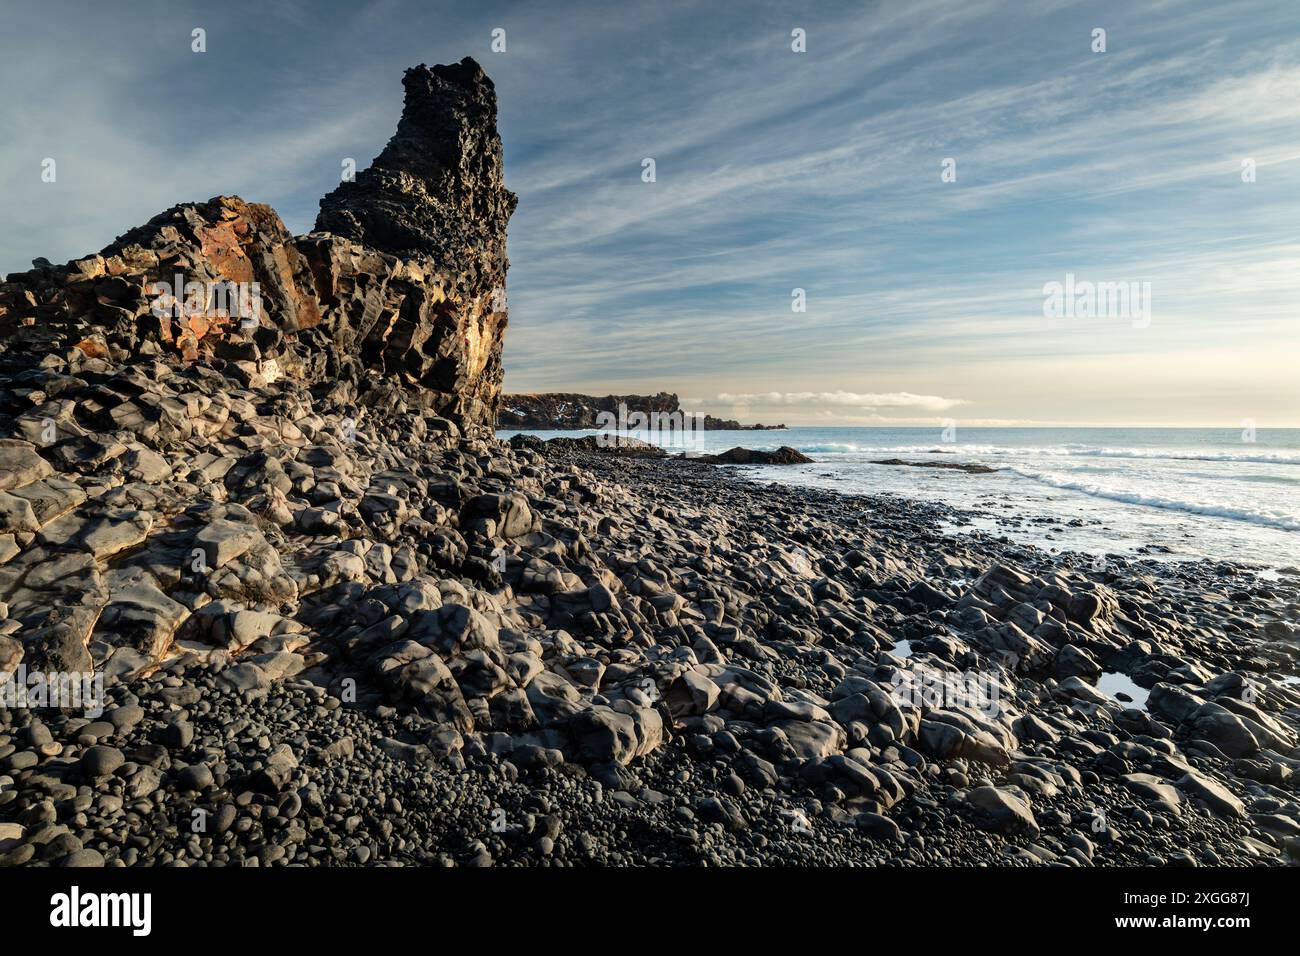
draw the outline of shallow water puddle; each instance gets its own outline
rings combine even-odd
[[[1099,690],[1126,705],[1145,711],[1147,707],[1147,702],[1150,692],[1136,684],[1128,675],[1118,672],[1104,672],[1098,680],[1097,685]],[[1129,700],[1121,699],[1120,694],[1125,695]]]
[[[913,653],[911,640],[904,639],[896,642],[890,650],[890,653],[894,656],[901,659],[908,659]]]

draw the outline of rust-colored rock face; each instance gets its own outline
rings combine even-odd
[[[477,63],[467,58],[458,64],[407,70],[405,107],[397,132],[373,165],[323,198],[315,232],[295,239],[272,208],[229,197],[178,205],[125,234],[99,253],[58,267],[37,259],[33,271],[9,276],[0,287],[0,342],[6,350],[37,352],[75,349],[120,364],[157,358],[207,362],[237,373],[252,384],[284,375],[310,382],[351,382],[363,393],[372,385],[421,387],[425,406],[466,426],[492,426],[502,381],[501,352],[505,328],[506,227],[517,198],[504,187],[494,87]]]
[[[294,240],[273,210],[232,197],[219,197],[204,203],[178,205],[125,234],[99,253],[58,267],[40,265],[30,272],[12,276],[0,289],[0,331],[8,346],[33,350],[62,348],[74,344],[92,355],[126,363],[135,358],[174,354],[191,361],[211,354],[219,342],[245,338],[250,349],[277,345],[280,334],[314,326],[322,320],[305,260],[294,246]],[[240,285],[248,292],[249,325],[240,326]]]

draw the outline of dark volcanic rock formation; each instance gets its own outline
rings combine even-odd
[[[371,166],[323,198],[315,229],[430,267],[410,276],[381,309],[381,322],[389,320],[397,349],[384,348],[384,371],[395,371],[461,400],[464,415],[485,424],[491,423],[502,379],[501,353],[507,320],[505,298],[507,225],[518,199],[503,186],[502,142],[496,128],[497,109],[494,86],[477,62],[467,57],[455,65],[410,68],[404,76],[405,105],[396,133]],[[362,310],[367,317],[373,312],[369,289]],[[344,261],[340,273],[345,282],[352,274]]]
[[[577,393],[550,393],[508,394],[502,396],[497,421],[499,428],[542,429],[590,429],[599,427],[597,417],[603,412],[616,414],[621,403],[631,412],[670,414],[681,410],[677,394],[661,392],[654,395],[619,395],[593,396]]]
[[[751,425],[745,425],[734,419],[720,419],[706,413],[704,424],[705,430],[782,430],[786,429],[786,424],[768,425],[758,423]]]
[[[797,450],[788,446],[783,446],[774,451],[753,450],[741,447],[736,447],[716,455],[702,456],[698,460],[708,463],[717,464],[760,465],[783,465],[812,463],[813,459],[807,457]]]
[[[499,428],[510,428],[548,430],[589,429],[601,427],[598,417],[603,411],[616,414],[621,403],[630,412],[674,414],[682,411],[678,396],[674,393],[661,392],[654,395],[620,395],[594,396],[577,393],[517,393],[502,396],[497,422]],[[761,424],[741,425],[738,421],[720,419],[705,414],[703,421],[704,430],[756,430],[785,429],[784,425],[766,426]]]
[[[897,458],[879,460],[873,460],[872,464],[895,466],[918,467],[960,471],[972,474],[989,474],[997,471],[998,469],[985,465],[973,463],[910,461]]]
[[[504,286],[506,226],[518,200],[502,182],[502,143],[496,129],[496,102],[493,84],[476,62],[467,57],[460,64],[409,69],[404,76],[405,106],[396,133],[370,167],[323,198],[316,228],[404,258],[426,256],[443,263],[476,268],[488,291]]]
[[[578,438],[560,437],[552,438],[542,444],[539,439],[531,438],[545,448],[558,449],[565,452],[579,452],[604,454],[627,458],[663,458],[668,456],[664,449],[629,436],[615,435],[587,435]],[[537,448],[519,441],[532,436],[516,435],[511,440],[512,446],[518,448]]]
[[[380,396],[395,384],[423,387],[419,400],[426,409],[469,428],[492,425],[500,389],[502,345],[505,327],[506,227],[517,198],[502,185],[502,152],[492,83],[473,59],[456,65],[407,70],[405,107],[397,132],[373,166],[323,199],[316,233],[294,239],[271,208],[230,197],[179,205],[130,231],[98,253],[58,267],[37,259],[33,271],[12,275],[0,287],[0,339],[8,352],[62,353],[71,348],[118,365],[169,357],[206,362],[255,387],[286,374],[307,384],[345,382],[363,392],[381,383]]]

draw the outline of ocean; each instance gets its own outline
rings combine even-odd
[[[1272,569],[1300,565],[1300,429],[1078,428],[960,428],[946,436],[937,427],[847,428],[794,427],[778,431],[708,431],[687,454],[719,452],[735,446],[769,450],[787,444],[815,460],[809,465],[748,467],[735,469],[752,480],[828,489],[848,494],[887,494],[943,502],[976,514],[952,528],[955,532],[992,534],[1045,548],[1095,554],[1145,555],[1170,560],[1210,558],[1245,562]],[[883,459],[982,464],[999,470],[989,474],[874,464]],[[533,431],[542,439],[575,432]],[[653,433],[633,433],[652,441]]]

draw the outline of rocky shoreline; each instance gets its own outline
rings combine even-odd
[[[108,680],[100,717],[13,708],[0,711],[0,860],[9,865],[955,864],[1221,865],[1290,863],[1296,850],[1295,733],[1300,691],[1276,677],[1297,670],[1297,581],[1266,582],[1236,565],[1093,562],[940,531],[953,509],[894,498],[861,498],[759,485],[712,466],[681,459],[637,459],[519,441],[464,440],[447,421],[423,417],[398,397],[372,407],[333,402],[286,382],[246,392],[198,371],[156,367],[147,387],[161,393],[195,387],[229,395],[235,434],[209,442],[210,474],[178,443],[142,441],[97,470],[9,485],[7,493],[43,501],[33,484],[82,485],[88,498],[0,569],[7,660],[40,642],[19,632],[36,605],[70,602],[105,578],[116,583],[102,615],[136,638],[134,655],[93,640],[89,650]],[[997,702],[908,697],[896,677],[920,668],[988,675]],[[1146,711],[1110,697],[1093,684],[1102,669],[1121,670],[1152,691]],[[91,368],[93,359],[71,372],[99,396],[137,377]],[[154,525],[119,541],[120,508],[147,498]],[[35,447],[7,441],[8,474],[42,475]],[[211,546],[212,568],[202,578],[183,569],[195,541]],[[68,548],[66,576],[53,575],[44,549]]]

